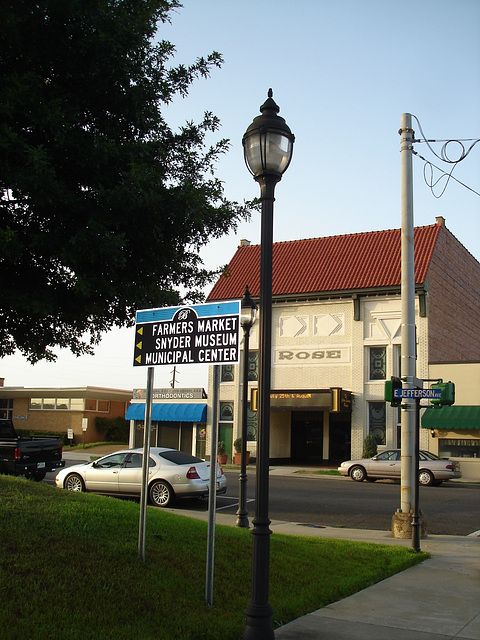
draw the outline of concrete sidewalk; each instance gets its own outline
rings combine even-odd
[[[327,606],[294,621],[276,630],[275,638],[280,640],[387,640],[450,640],[454,638],[466,640],[478,640],[480,636],[480,537],[430,536],[421,541],[421,549],[430,553],[431,558],[345,599]],[[394,539],[389,532],[331,529],[317,531],[319,536],[368,541],[383,544],[391,544],[411,547],[411,541]],[[278,528],[272,523],[272,531],[293,532],[284,527]]]
[[[480,640],[480,531],[468,537],[433,535],[421,540],[421,550],[431,553],[431,558],[360,592],[293,621],[275,631],[275,640]],[[314,537],[335,538],[411,547],[411,540],[392,539],[391,532],[327,527],[314,527],[298,523],[279,521],[271,521],[272,534],[302,535]],[[110,451],[91,449],[75,453],[65,452],[65,458],[90,460],[90,455],[104,455]],[[208,512],[186,511],[182,509],[167,509],[181,515],[208,520]],[[216,523],[235,526],[236,516],[216,512]],[[272,467],[270,475],[288,475],[297,473],[301,468],[285,467]]]

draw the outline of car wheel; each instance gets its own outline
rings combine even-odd
[[[419,484],[423,486],[429,486],[433,484],[435,479],[433,473],[428,470],[424,469],[423,469],[419,471],[419,477],[418,475]]]
[[[166,507],[173,499],[173,491],[169,484],[164,481],[155,481],[150,488],[150,500],[154,505],[162,507]]]
[[[360,466],[355,466],[351,469],[350,473],[351,479],[358,482],[362,482],[366,477],[366,473],[364,468]]]
[[[68,475],[64,482],[64,488],[71,491],[81,492],[85,490],[84,482],[80,475],[75,473],[71,473],[73,474]]]

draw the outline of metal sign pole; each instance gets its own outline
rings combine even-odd
[[[145,561],[146,520],[146,512],[148,493],[148,476],[149,462],[150,444],[151,422],[154,376],[154,367],[149,367],[147,375],[147,390],[145,410],[144,437],[144,441],[142,465],[142,479],[140,505],[139,532],[138,549],[140,560]]]
[[[421,530],[421,526],[419,510],[419,439],[420,417],[420,397],[415,398],[415,434],[414,457],[414,470],[415,474],[414,479],[414,499],[412,523],[412,548],[419,553],[421,550],[420,544]]]
[[[214,365],[213,370],[212,419],[211,438],[210,461],[209,503],[208,522],[208,531],[206,573],[206,587],[205,592],[206,598],[206,602],[209,606],[213,606],[214,557],[215,531],[216,499],[217,452],[218,442],[218,393],[219,365]]]
[[[411,113],[403,113],[401,119],[401,240],[401,374],[404,389],[412,385],[416,372],[415,312],[414,238],[413,189],[413,176],[412,155],[414,135]],[[412,512],[412,497],[414,481],[414,433],[415,403],[407,400],[401,406],[401,478],[400,511],[406,515]]]

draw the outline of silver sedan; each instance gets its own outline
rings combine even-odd
[[[103,457],[93,462],[74,465],[64,469],[56,475],[55,482],[57,487],[73,491],[87,491],[116,496],[141,496],[143,449],[132,449],[117,452]],[[150,454],[148,476],[148,492],[151,503],[157,506],[166,507],[176,498],[199,497],[207,496],[209,491],[210,463],[184,452],[169,448],[151,447]],[[218,464],[216,478],[216,486],[217,494],[227,493],[227,481],[222,469]]]
[[[401,471],[401,449],[390,449],[368,459],[350,460],[341,463],[338,470],[341,475],[348,476],[353,480],[360,482],[364,480],[389,479],[400,479]],[[419,484],[424,486],[433,485],[439,486],[443,481],[461,477],[459,464],[447,459],[440,458],[434,454],[426,451],[419,451]]]

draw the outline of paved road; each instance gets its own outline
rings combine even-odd
[[[392,517],[400,503],[400,484],[390,481],[378,481],[374,483],[355,483],[349,479],[332,477],[270,476],[270,519],[302,523],[317,527],[325,526],[377,530],[390,530]],[[420,507],[426,519],[428,533],[443,535],[467,535],[480,529],[480,514],[478,508],[480,501],[480,484],[446,483],[439,487],[420,487]],[[227,495],[217,497],[217,510],[226,514],[235,514],[238,508],[238,471],[226,471],[228,486]],[[247,487],[247,505],[250,521],[254,515],[255,473],[249,471]],[[177,501],[175,507],[202,511],[208,508],[208,501],[187,501]],[[47,474],[46,482],[53,483],[54,474]],[[67,467],[75,463],[67,460]]]
[[[356,483],[348,479],[325,477],[310,478],[300,477],[280,477],[270,476],[270,518],[305,523],[312,525],[381,530],[390,530],[392,517],[400,504],[400,484],[390,481],[378,481],[374,483]],[[478,508],[480,501],[480,485],[460,483],[446,483],[439,487],[420,487],[420,509],[424,512],[428,533],[448,535],[466,535],[480,529],[480,514]],[[238,482],[238,473],[227,471],[228,485],[227,496],[218,500],[220,508],[227,513],[233,513],[237,510]],[[255,473],[249,475],[247,496],[249,515],[254,516]]]

